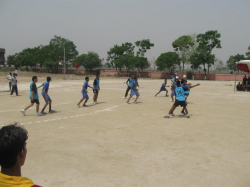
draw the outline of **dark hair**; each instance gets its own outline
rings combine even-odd
[[[86,82],[87,80],[88,78],[89,80],[89,77],[85,77]]]
[[[96,76],[100,75],[99,71],[98,73],[97,71]]]
[[[32,79],[33,82],[36,78],[37,80],[37,76],[33,76]]]
[[[176,81],[177,85],[177,87],[180,87],[180,81]]]
[[[134,77],[135,80],[139,78],[138,77]]]
[[[131,76],[134,76],[134,74],[131,74]]]
[[[11,71],[10,74],[11,75],[12,75]]]
[[[48,83],[51,79],[51,77],[47,77],[47,78]]]
[[[17,124],[19,123],[15,123],[2,127],[0,130],[0,164],[2,168],[9,168],[15,165],[15,164],[17,160],[18,153],[24,149],[25,143],[28,138],[28,134],[27,130],[22,127]]]

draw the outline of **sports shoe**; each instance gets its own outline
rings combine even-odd
[[[22,114],[25,116],[26,116],[24,108],[22,111],[21,109]]]
[[[130,102],[128,101],[125,103],[130,104]]]
[[[80,107],[80,104],[77,104],[78,107]]]
[[[97,102],[93,102],[94,106],[96,103]]]
[[[183,111],[180,112],[185,115],[187,114]]]
[[[173,113],[169,115],[174,116],[175,116]]]
[[[123,97],[123,99],[126,99],[126,97]]]
[[[49,113],[55,113],[55,110],[50,110]]]
[[[132,103],[137,103],[137,100],[136,100]]]
[[[170,102],[174,102],[174,100],[170,100]]]
[[[164,116],[164,118],[170,118],[170,117],[169,113],[168,115]]]
[[[81,106],[85,107],[88,105],[84,104]]]
[[[46,115],[48,113],[44,112],[41,112],[42,115]]]
[[[38,116],[42,116],[44,114],[38,113],[35,114]]]
[[[185,117],[189,118],[191,117],[187,114],[187,116]]]

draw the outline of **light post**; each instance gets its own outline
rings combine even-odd
[[[64,48],[64,80],[65,78],[65,62],[66,64],[65,59],[65,45]]]

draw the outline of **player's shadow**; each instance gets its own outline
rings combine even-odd
[[[107,103],[105,102],[99,102],[95,105]]]
[[[62,112],[60,111],[55,111],[51,113],[48,112],[44,115],[50,115]]]
[[[135,104],[139,104],[143,102],[135,102],[137,103],[132,103]]]

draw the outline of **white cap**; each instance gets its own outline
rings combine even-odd
[[[178,75],[177,77],[176,75],[175,79],[179,79]]]

